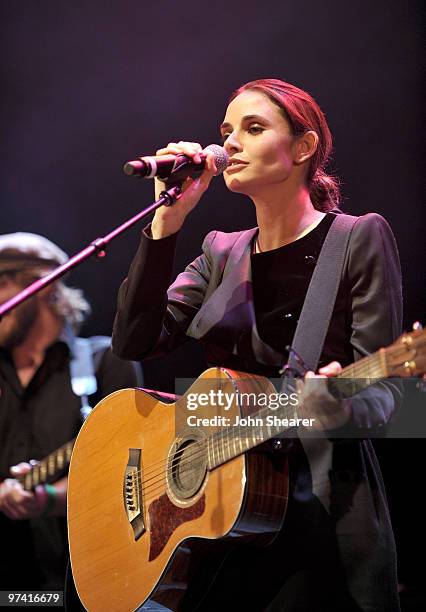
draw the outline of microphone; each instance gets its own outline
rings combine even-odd
[[[184,181],[187,177],[195,178],[201,175],[205,167],[205,161],[207,157],[207,153],[213,153],[216,167],[219,175],[225,170],[229,163],[229,158],[225,149],[217,144],[211,144],[200,153],[201,159],[201,163],[195,163],[192,158],[182,154],[172,154],[157,156],[151,156],[141,157],[136,160],[130,161],[123,165],[123,169],[124,173],[129,176],[137,176],[148,179],[157,177],[168,182],[175,182]]]

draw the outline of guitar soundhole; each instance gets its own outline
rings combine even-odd
[[[168,484],[173,495],[179,499],[187,499],[193,497],[200,489],[205,479],[207,468],[207,456],[205,451],[204,440],[199,440],[192,438],[187,438],[175,442],[172,451],[169,456],[168,469]]]

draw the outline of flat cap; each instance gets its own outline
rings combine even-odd
[[[52,269],[64,263],[69,259],[67,254],[55,244],[43,236],[31,233],[23,232],[17,232],[8,234],[0,235],[0,273],[20,271],[33,268],[41,268]]]

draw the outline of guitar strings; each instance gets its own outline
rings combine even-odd
[[[208,438],[192,442],[184,448],[175,452],[171,460],[167,458],[159,460],[149,465],[146,475],[151,476],[142,480],[142,470],[138,470],[134,475],[138,487],[148,502],[148,491],[150,495],[158,489],[162,489],[166,480],[166,476],[179,468],[179,475],[194,469],[195,461],[205,456],[206,447],[209,452]],[[380,355],[375,354],[364,358],[346,368],[336,377],[332,377],[328,380],[334,381],[340,379],[342,387],[346,386],[353,390],[354,384],[348,377],[348,373],[351,372],[351,378],[366,378],[371,385],[371,379],[378,383],[383,377],[383,369],[379,361]],[[227,438],[227,443],[233,437],[235,453],[235,433],[230,434],[231,429],[227,428],[213,434],[210,439],[216,438],[216,447],[219,452],[219,442]],[[400,349],[392,351],[397,355],[406,353],[406,347],[397,347]],[[168,472],[153,466],[163,466],[170,461]],[[256,436],[251,436],[259,444],[265,441],[262,435],[258,440]],[[244,453],[243,449],[232,458]],[[225,450],[223,450],[224,463],[226,463]],[[263,411],[259,411],[255,416],[260,416]],[[248,440],[247,432],[243,439]],[[241,437],[237,441],[241,445]],[[242,427],[237,427],[240,432]],[[268,436],[267,440],[274,436]],[[324,481],[329,482],[329,479]]]
[[[208,445],[208,441],[212,440],[217,443],[226,438],[231,439],[235,439],[235,430],[237,433],[246,432],[246,426],[234,426],[231,428],[225,428],[216,432],[207,438],[204,438],[191,443],[181,450],[176,451],[171,462],[173,468],[175,463],[177,464],[182,454],[191,447],[203,445]],[[144,482],[151,480],[157,476],[161,472],[157,468],[150,470],[153,465],[163,465],[169,461],[167,457],[151,464],[146,472],[146,475],[155,474],[149,478],[144,478]],[[193,451],[187,454],[186,460],[192,459],[195,457],[202,456],[202,451]],[[261,417],[267,414],[267,408],[266,408],[256,413],[256,416]],[[237,439],[239,440],[243,439],[247,440],[247,434]],[[270,439],[261,437],[261,442]],[[136,473],[141,476],[142,470],[138,470]],[[280,418],[284,418],[288,415],[281,415]],[[294,410],[289,415],[294,416]],[[271,438],[273,436],[268,433]]]
[[[373,357],[377,361],[377,355],[373,355],[364,358],[357,362],[346,367],[342,372],[342,373],[335,377],[331,377],[327,380],[333,381],[339,379],[344,387],[345,382],[347,386],[354,384],[348,381],[347,374],[349,369],[356,370],[358,375],[357,378],[364,378],[368,380],[373,379],[378,382],[383,374],[379,363],[373,373],[370,362]],[[151,468],[158,463],[163,464],[168,459],[155,462],[149,466],[147,474],[149,474],[153,471]],[[368,371],[370,376],[360,376]],[[377,369],[377,377],[374,375]],[[174,455],[177,456],[180,451],[179,451]]]
[[[137,485],[140,485],[141,492],[144,494],[150,493],[162,483],[166,478],[166,476],[179,468],[179,476],[194,469],[194,465],[195,461],[204,457],[208,448],[208,439],[189,444],[185,449],[187,453],[183,458],[179,457],[173,457],[170,461],[170,467],[166,474],[163,470],[149,479],[145,479],[141,481],[141,470],[135,473]],[[263,435],[255,435],[247,436],[245,426],[233,427],[234,430],[238,429],[238,433],[246,434],[236,438],[235,432],[229,429],[221,430],[213,434],[216,444],[217,449],[225,439],[227,443],[233,442],[235,452],[235,443],[240,444],[240,450],[233,457],[229,457],[228,460],[244,453],[241,443],[243,440],[247,445],[250,438],[259,444],[274,437],[269,430],[267,438]],[[225,461],[221,461],[218,465],[227,461],[226,456],[227,451],[225,449],[222,453]],[[168,459],[160,461],[163,464],[167,463]],[[198,447],[195,451],[190,447]],[[220,460],[220,452],[217,453]],[[188,452],[188,448],[192,449]],[[216,459],[216,452],[214,456]]]
[[[203,439],[203,440],[192,443],[183,450],[188,451],[189,448],[196,446],[202,446],[202,448],[197,450],[190,450],[180,461],[180,456],[176,458],[175,456],[171,459],[168,473],[171,473],[179,467],[179,473],[180,475],[193,469],[195,460],[205,457],[206,445],[208,449],[208,439]],[[166,477],[163,471],[157,472],[155,476],[148,479],[150,481],[154,481],[147,485],[144,483],[148,482],[145,478],[142,482],[140,476],[141,476],[142,470],[135,472],[137,483],[141,483],[141,491],[144,493],[159,485]],[[235,437],[231,430],[221,430],[212,435],[220,441],[226,438],[230,439]],[[168,462],[168,459],[160,461],[164,464]],[[244,450],[241,450],[236,456],[242,454]],[[244,431],[241,426],[237,428],[241,431]],[[154,480],[158,475],[160,480]],[[243,436],[246,441],[248,436]]]
[[[179,468],[179,473],[180,475],[193,469],[194,461],[200,457],[205,455],[205,447],[196,451],[192,451],[185,456],[180,463]],[[148,485],[145,484],[146,480],[142,484],[141,491],[146,494],[146,500],[147,502],[155,498],[148,498],[148,490],[150,495],[163,488],[166,480],[165,475],[161,475],[159,480]],[[230,431],[228,428],[215,433],[214,435],[218,440],[226,438],[234,438],[235,441],[235,435],[230,436]],[[179,455],[184,451],[178,451],[171,461],[171,466],[170,471],[173,472],[179,461]],[[208,440],[196,441],[189,446],[199,446],[201,444],[208,447]],[[261,443],[266,440],[262,437],[264,436],[258,437],[254,436],[255,440],[259,439],[257,443]],[[375,382],[379,382],[380,378],[378,377],[374,377]],[[326,480],[318,484],[322,484],[325,482],[329,482],[329,479]],[[137,480],[141,481],[139,478],[140,472],[137,475]],[[233,458],[244,452],[243,450],[236,455]],[[348,381],[351,386],[351,388],[353,385],[352,381]],[[241,438],[237,438],[240,445],[241,443]],[[242,438],[247,440],[247,434]],[[225,450],[224,452],[224,458],[226,463]],[[161,460],[160,463],[164,463],[167,461]],[[188,445],[184,450],[188,451]],[[258,416],[263,412],[259,411]],[[273,436],[268,437],[269,440]],[[153,480],[154,477],[150,479]]]
[[[144,495],[145,502],[148,503],[154,499],[164,487],[166,483],[166,474],[162,473],[159,480],[156,481],[147,486],[143,482],[142,484],[141,491]],[[205,452],[196,451],[192,451],[182,459],[179,472],[181,474],[193,469],[194,460],[205,455]],[[230,439],[230,430],[228,429],[217,431],[214,435],[218,440],[226,438]],[[205,448],[207,443],[206,439],[192,443],[188,446],[199,446],[201,442]],[[174,457],[171,462],[171,471],[176,468],[178,461]],[[330,478],[314,484],[321,485],[330,481]],[[140,477],[141,472],[137,472],[137,484],[140,484]],[[258,439],[260,443],[266,440],[262,437]],[[247,441],[247,435],[242,437]],[[241,438],[238,438],[238,442],[241,443]],[[244,450],[238,454],[243,454]],[[240,426],[238,429],[243,430]],[[189,449],[187,445],[186,450]],[[165,463],[167,460],[161,462]],[[239,455],[235,455],[234,458]]]
[[[166,458],[153,463],[148,466],[147,471],[144,471],[145,477],[143,481],[144,484],[156,478],[162,471],[162,466],[170,460]],[[185,448],[176,452],[173,459],[171,461],[171,468],[173,469],[177,464],[182,453],[186,451],[188,455],[188,446],[199,446],[203,441],[198,440],[185,447]],[[233,427],[233,430],[226,429],[215,433],[214,435],[220,442],[220,438],[224,439],[225,437],[229,437],[231,431],[233,432],[231,437],[235,438],[235,429],[239,434],[242,430],[241,426],[237,428]],[[192,451],[186,458],[186,462],[200,455],[204,450],[203,448],[200,452]],[[264,411],[260,411],[253,416],[261,416]],[[142,474],[142,470],[137,472],[138,476]],[[286,415],[280,415],[280,418],[285,418]],[[247,440],[247,433],[244,437]],[[294,416],[293,412],[290,416]],[[264,441],[262,437],[260,441]],[[334,377],[329,379],[334,380]],[[344,380],[342,377],[342,383]],[[151,476],[148,478],[145,476]]]
[[[179,465],[179,459],[183,451],[178,451],[175,456],[171,459],[169,473],[176,469],[178,465],[180,475],[193,469],[194,461],[205,455],[205,448],[209,441],[205,439],[200,441],[194,442],[187,446],[184,450],[188,451],[188,448],[195,447],[201,447],[196,450],[192,450],[181,460]],[[162,488],[166,480],[167,474],[158,472],[155,476],[148,480],[153,481],[157,475],[160,479],[146,485],[146,481],[140,481],[141,471],[138,471],[136,481],[138,485],[141,483],[141,492],[145,495],[148,501],[148,493],[151,495],[160,488]],[[247,434],[241,437],[236,438],[229,428],[224,430],[220,430],[212,435],[216,438],[216,442],[223,441],[226,437],[228,442],[233,439],[235,449],[235,441],[237,438],[240,445],[242,440],[248,440]],[[268,433],[268,438],[261,436],[250,436],[260,443],[273,437]],[[239,432],[243,431],[243,427],[238,427]],[[163,464],[167,462],[167,459],[159,462]],[[225,450],[223,454],[226,463]],[[241,450],[238,454],[241,454],[245,451]]]
[[[167,459],[165,460],[163,459],[156,462],[155,462],[149,466],[147,472],[146,470],[146,475],[150,475],[154,470],[154,473],[157,469],[153,467],[157,464],[163,464]],[[178,452],[174,455],[178,457],[179,453],[184,451],[176,451]],[[345,384],[345,379],[341,378],[343,385]],[[347,383],[347,387],[349,385],[353,386],[353,383],[349,382],[351,383]],[[334,377],[329,379],[329,380],[333,381]],[[373,378],[373,376],[368,377]],[[375,380],[379,380],[375,378],[374,378]]]
[[[170,467],[167,473],[171,473],[179,467],[179,474],[181,475],[193,469],[195,461],[205,456],[206,446],[208,450],[208,440],[192,442],[181,451],[177,451],[171,460],[167,458],[156,462],[163,465],[170,461]],[[225,438],[228,443],[232,440],[235,449],[236,442],[241,446],[242,439],[247,443],[248,439],[252,439],[259,444],[269,439],[274,437],[269,430],[266,438],[263,434],[259,435],[253,434],[249,436],[244,428],[245,435],[238,437],[230,430],[224,430],[216,432],[214,441],[218,456],[220,459],[220,444]],[[142,492],[146,492],[154,487],[164,479],[163,470],[151,470],[150,474],[155,474],[148,478],[141,480],[142,474],[142,470],[138,470],[135,474],[137,481],[141,483]],[[230,451],[225,449],[222,452],[226,463],[226,453]],[[235,456],[241,454],[245,451],[241,448]],[[242,427],[238,427],[238,434],[243,431]],[[186,451],[186,455],[181,459],[182,453]],[[232,458],[228,456],[228,461]],[[215,451],[214,456],[217,456]]]
[[[194,461],[204,456],[206,443],[208,451],[208,441],[204,440],[202,441],[198,440],[185,447],[185,448],[176,452],[170,462],[170,467],[169,472],[173,472],[179,466],[179,473],[182,474],[193,469]],[[162,466],[170,460],[168,458],[157,461],[150,465],[146,474],[151,477],[142,479],[142,470],[138,470],[135,475],[138,483],[141,483],[141,492],[146,493],[162,483],[165,478],[163,475],[163,470],[158,470],[154,465]],[[353,382],[347,379],[348,369],[357,370],[358,377],[365,372],[369,372],[368,380],[374,379],[377,383],[383,375],[380,367],[375,368],[377,371],[377,378],[370,365],[371,357],[363,358],[358,364],[353,364],[344,370],[341,374],[336,377],[332,377],[328,380],[334,381],[338,377],[343,384],[346,382],[353,388]],[[230,437],[230,430],[226,429],[214,434],[218,441],[232,437],[235,441],[235,432]],[[188,452],[189,447],[203,447]],[[258,445],[265,440],[263,436],[258,439]],[[186,451],[186,456],[180,461],[181,455]],[[262,410],[255,414],[260,417]],[[269,432],[267,440],[272,437]],[[247,433],[243,438],[248,440]],[[240,445],[241,443],[241,438],[237,438]],[[241,426],[237,429],[241,432]],[[253,437],[257,442],[257,436]],[[346,378],[342,375],[346,373]],[[224,450],[224,459],[226,460]],[[240,454],[245,451],[241,450]],[[160,480],[156,479],[160,476]]]
[[[143,496],[141,501],[142,505],[147,506],[153,501],[166,491],[166,480],[164,477],[161,482],[158,482],[156,486],[151,488],[148,495]],[[331,478],[326,478],[319,481],[315,481],[312,486],[315,487],[321,487],[325,484],[331,484]]]

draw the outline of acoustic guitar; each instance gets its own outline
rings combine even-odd
[[[276,388],[265,378],[220,368],[210,368],[173,404],[165,402],[140,389],[129,389],[115,392],[100,402],[85,421],[75,442],[70,465],[68,492],[68,526],[72,569],[78,595],[88,612],[109,610],[116,612],[134,611],[150,598],[176,611],[185,590],[191,565],[201,544],[208,554],[210,540],[252,541],[264,545],[270,543],[282,526],[288,498],[288,471],[285,455],[258,451],[261,445],[298,425],[292,400],[273,410],[268,405],[259,409],[260,401],[254,408],[250,398],[277,398]],[[425,371],[426,331],[420,329],[403,335],[392,345],[345,368],[338,378],[340,396],[350,396],[368,385],[390,376],[415,376]]]

